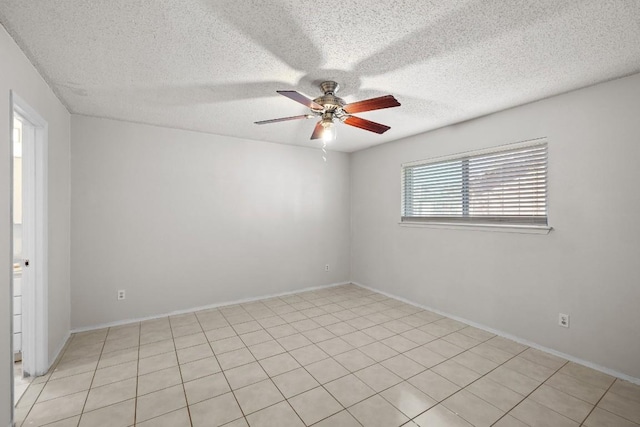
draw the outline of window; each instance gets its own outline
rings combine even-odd
[[[457,156],[407,164],[402,166],[402,222],[409,222],[492,224],[502,224],[540,226],[547,226],[547,145],[545,141],[537,140],[533,142],[515,144],[481,152],[467,153]]]

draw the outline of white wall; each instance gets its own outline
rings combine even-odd
[[[637,187],[640,182],[640,74],[598,85],[352,154],[352,280],[470,320],[640,379],[640,192]],[[539,235],[427,228],[400,227],[400,163],[547,136],[549,147],[549,221],[554,230],[549,235]],[[571,329],[557,327],[558,312],[571,314]]]
[[[12,372],[12,357],[10,349],[11,330],[9,324],[11,316],[10,305],[11,298],[9,282],[11,274],[10,229],[10,133],[9,129],[10,117],[9,92],[13,90],[49,123],[48,170],[49,258],[49,299],[48,303],[49,317],[49,357],[53,358],[69,330],[69,224],[70,208],[69,131],[70,115],[5,30],[0,26],[0,243],[0,259],[4,260],[0,266],[0,427],[9,425],[11,402],[9,385]]]
[[[72,119],[72,327],[77,328],[154,315],[211,304],[347,281],[350,275],[349,240],[350,207],[348,154],[331,152],[325,164],[318,149],[281,145],[75,115]],[[126,301],[117,301],[115,292],[120,289],[126,290]],[[330,263],[330,272],[323,271],[326,263]]]

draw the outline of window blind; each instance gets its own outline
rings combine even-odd
[[[547,225],[547,143],[536,143],[517,147],[473,154],[467,154],[441,161],[425,162],[402,167],[402,221],[412,221],[458,223],[499,223],[529,225]]]

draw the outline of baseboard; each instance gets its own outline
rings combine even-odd
[[[232,305],[247,303],[265,299],[292,295],[306,292],[351,284],[351,281],[346,281],[330,284],[304,288],[292,291],[288,291],[274,294],[269,294],[256,297],[247,298],[231,301],[211,304],[203,306],[185,309],[162,314],[155,315],[139,318],[129,319],[72,329],[71,334],[124,325],[171,316],[196,312],[204,310]]]
[[[425,306],[395,295],[362,284],[351,280],[351,283],[369,291],[375,292],[411,305],[464,323],[474,327],[514,341],[519,343],[551,354],[576,363],[604,373],[630,382],[636,384],[640,385],[640,378],[636,378],[609,368],[558,351],[521,338],[499,330],[494,329],[478,323],[431,307]]]
[[[63,352],[63,351],[68,343],[71,336],[71,331],[68,331],[65,336],[61,343],[59,345],[54,355],[55,356],[48,360],[48,368],[47,373],[51,368],[56,362]]]

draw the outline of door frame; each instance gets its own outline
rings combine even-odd
[[[11,155],[13,168],[13,120],[16,113],[26,120],[33,128],[33,142],[30,148],[23,144],[23,170],[30,173],[23,173],[23,194],[26,188],[34,193],[28,202],[32,209],[23,209],[23,238],[29,235],[30,243],[23,242],[23,248],[31,246],[27,277],[30,283],[25,282],[24,267],[22,281],[22,334],[23,372],[31,377],[45,374],[49,367],[48,340],[48,174],[47,166],[48,144],[48,122],[12,90],[10,94],[11,106]],[[33,156],[33,162],[28,165],[24,162],[25,154]],[[11,187],[11,215],[13,215],[13,183]],[[11,283],[11,295],[13,295],[13,273]],[[11,253],[13,253],[13,237],[11,242]],[[13,341],[11,345],[13,359]],[[13,172],[11,178],[13,182]]]

